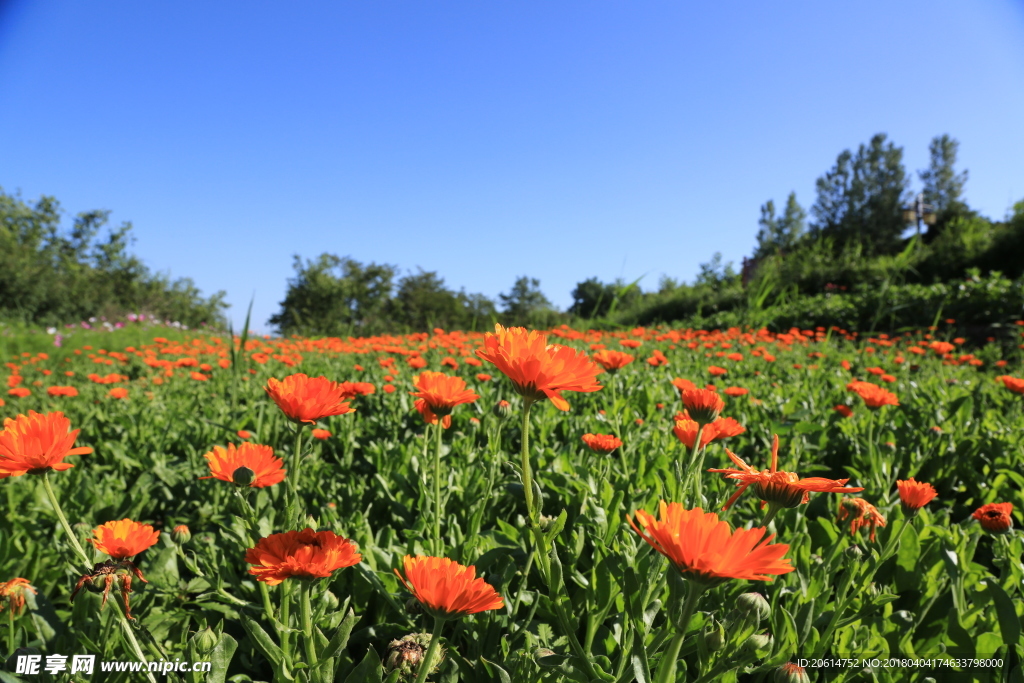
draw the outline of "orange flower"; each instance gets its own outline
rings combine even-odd
[[[989,503],[977,509],[972,515],[973,518],[979,521],[983,529],[992,533],[1001,534],[1009,532],[1013,527],[1013,519],[1011,515],[1013,508],[1013,503]]]
[[[31,395],[31,390],[25,387],[16,387],[8,390],[8,395],[18,398],[23,398]]]
[[[697,386],[692,382],[688,380],[676,377],[672,380],[672,384],[678,389],[682,392],[693,390],[697,389]]]
[[[842,416],[842,417],[847,418],[851,417],[853,414],[853,410],[849,407],[845,405],[840,404],[835,406],[834,405],[834,410]]]
[[[658,367],[669,364],[669,362],[666,356],[659,350],[655,349],[650,357],[646,359],[646,362],[653,367]]]
[[[728,370],[724,368],[717,366],[709,366],[708,371],[712,376],[721,376],[727,374]]]
[[[1014,393],[1020,394],[1024,395],[1024,379],[1017,378],[1010,376],[1002,376],[995,378],[1004,384],[1004,387]]]
[[[610,373],[614,373],[634,361],[634,356],[626,353],[613,350],[604,349],[593,354],[591,358],[603,368]]]
[[[331,576],[335,570],[359,564],[362,558],[353,542],[328,530],[320,531],[307,528],[301,531],[290,531],[261,538],[255,547],[247,550],[244,561],[255,566],[249,568],[249,573],[268,585],[276,585],[291,577],[308,578],[323,578]]]
[[[701,436],[701,448],[706,447],[710,442],[745,433],[746,429],[731,417],[717,419],[713,422],[705,426]],[[677,438],[689,449],[693,449],[699,424],[689,418],[685,411],[676,415],[675,424],[673,431]]]
[[[528,331],[521,327],[504,328],[499,324],[495,324],[495,334],[485,333],[484,346],[476,352],[479,357],[492,363],[512,381],[515,391],[531,402],[549,398],[558,410],[569,411],[569,404],[561,395],[561,391],[593,392],[602,389],[594,378],[603,370],[583,353],[568,347],[547,344],[546,334],[536,331]]]
[[[745,395],[749,393],[748,389],[740,387],[727,387],[724,391],[725,394],[731,397],[737,397]]]
[[[483,373],[478,373],[476,376],[477,381],[486,382],[490,381],[493,377],[489,374]],[[477,359],[472,359],[475,360]]]
[[[912,477],[907,480],[897,480],[897,484],[902,508],[905,514],[910,515],[914,515],[922,507],[938,496],[938,493],[930,483],[918,482]]]
[[[325,429],[313,429],[311,433],[314,438],[321,440],[325,440],[331,437],[332,435],[330,431]]]
[[[475,577],[475,567],[462,565],[447,558],[406,555],[403,559],[405,578],[397,569],[393,570],[397,577],[429,614],[436,618],[453,619],[480,612],[504,607],[504,599],[481,577]]]
[[[115,399],[127,399],[129,395],[129,390],[125,388],[120,387],[111,389],[108,393],[108,397]]]
[[[866,406],[872,409],[876,409],[885,405],[892,405],[896,406],[900,405],[896,395],[883,388],[869,382],[859,381],[855,381],[848,384],[846,388],[850,391],[857,393],[864,401]]]
[[[769,470],[758,471],[727,449],[726,453],[740,469],[711,469],[707,471],[723,473],[727,479],[736,479],[739,487],[726,503],[723,509],[728,509],[749,485],[754,485],[756,495],[764,502],[782,507],[791,508],[809,501],[809,492],[859,492],[865,490],[861,487],[845,487],[848,479],[835,480],[817,477],[799,479],[798,474],[777,470],[779,440],[778,435],[774,435],[772,451],[771,466]]]
[[[60,412],[40,414],[30,410],[28,416],[19,415],[14,419],[8,418],[4,420],[4,428],[0,433],[0,479],[12,476],[20,476],[27,473],[38,474],[51,470],[62,471],[74,466],[61,461],[67,456],[92,453],[94,449],[87,447],[72,448],[80,430],[69,431],[70,421]]]
[[[876,527],[885,527],[887,522],[875,507],[862,498],[843,498],[838,520],[843,521],[850,517],[851,525],[850,530],[851,536],[855,536],[859,529],[866,526],[870,529],[869,540],[874,542]]]
[[[594,434],[587,433],[581,437],[586,446],[595,453],[603,455],[609,454],[616,449],[622,447],[622,441],[614,435]]]
[[[69,397],[74,397],[78,396],[78,392],[76,388],[72,386],[52,386],[47,388],[47,392],[49,396],[54,397],[64,396]]]
[[[194,371],[190,373],[190,378],[196,381],[208,381],[210,378],[200,372]]]
[[[694,389],[682,391],[682,401],[691,419],[699,424],[707,425],[715,421],[725,407],[722,399],[715,391],[708,389]]]
[[[239,430],[235,433],[238,437],[244,440],[248,440],[253,435],[249,431],[245,430]]]
[[[727,522],[719,520],[717,514],[704,512],[701,508],[686,511],[680,503],[659,503],[659,520],[643,510],[636,511],[635,516],[644,531],[627,515],[627,520],[635,531],[658,552],[668,558],[684,577],[708,588],[731,579],[758,580],[771,580],[771,575],[781,575],[795,570],[789,559],[782,558],[790,547],[786,544],[771,544],[772,536],[764,538],[766,528],[738,529],[732,530]]]
[[[27,579],[21,578],[15,578],[6,582],[0,582],[0,613],[3,613],[5,608],[9,608],[13,612],[19,614],[23,612],[25,605],[25,597],[26,591],[36,595],[36,590],[32,587]]]
[[[346,381],[339,383],[341,390],[341,396],[343,400],[347,400],[353,398],[358,395],[369,395],[375,393],[375,388],[374,384],[367,382],[352,382]]]
[[[311,378],[301,372],[289,376],[280,381],[274,378],[269,378],[265,390],[287,417],[294,422],[314,424],[319,420],[330,416],[347,414],[354,411],[349,404],[344,402],[344,387],[339,383],[331,381],[322,376]]]
[[[86,539],[95,545],[97,549],[115,559],[122,560],[134,556],[155,544],[159,537],[160,532],[154,530],[152,526],[125,518],[120,521],[110,521],[94,529],[94,538]]]
[[[467,389],[465,381],[459,377],[446,375],[440,372],[427,371],[417,376],[413,383],[419,391],[409,393],[423,400],[435,416],[448,417],[456,405],[473,402],[478,399],[478,395]],[[450,424],[450,418],[446,425]]]
[[[261,488],[277,484],[284,480],[287,469],[283,469],[283,461],[275,456],[271,446],[248,443],[243,443],[237,447],[233,444],[228,444],[227,448],[215,445],[212,450],[204,455],[210,468],[211,475],[200,479],[214,478],[236,484],[235,475],[237,469],[246,468],[252,472],[250,487]]]

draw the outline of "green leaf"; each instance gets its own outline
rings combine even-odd
[[[273,664],[275,668],[280,668],[284,660],[284,654],[280,647],[276,645],[270,636],[256,621],[244,613],[241,617],[242,626],[253,640],[260,651]]]
[[[504,669],[495,663],[480,657],[480,661],[488,667],[492,667],[496,670],[501,683],[512,683],[511,677],[509,675]]]
[[[383,669],[379,657],[373,648],[370,647],[363,659],[349,674],[345,679],[344,683],[380,683]]]
[[[1012,600],[995,579],[989,579],[987,583],[989,593],[995,606],[1003,642],[1007,645],[1010,652],[1020,642],[1021,632],[1021,625]]]
[[[348,613],[321,654],[324,659],[337,656],[346,646],[354,626],[361,619],[355,615],[353,610],[350,608]]]

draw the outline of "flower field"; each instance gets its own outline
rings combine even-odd
[[[838,329],[701,331],[658,327],[613,332],[508,328],[485,334],[447,332],[355,339],[160,337],[137,347],[58,349],[4,359],[0,444],[0,651],[8,662],[0,681],[77,681],[532,682],[889,681],[1023,681],[1024,566],[1019,514],[1024,504],[1024,374],[1023,321],[1003,340],[971,346],[948,325],[898,336],[861,337]],[[95,655],[95,670],[73,669],[74,655]],[[143,662],[136,670],[100,667],[103,662]]]

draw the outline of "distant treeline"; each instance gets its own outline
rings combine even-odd
[[[690,284],[664,277],[655,291],[642,291],[637,282],[605,282],[593,277],[577,284],[569,311],[554,311],[535,279],[523,276],[496,302],[480,294],[451,291],[436,272],[420,272],[397,279],[397,266],[361,263],[326,253],[311,261],[295,257],[295,272],[280,310],[269,322],[285,334],[358,335],[440,328],[483,329],[496,322],[541,327],[571,322],[593,326],[620,326],[686,320],[712,325],[752,324],[780,328],[837,324],[853,329],[892,329],[930,324],[937,315],[953,317],[968,325],[1004,324],[1024,315],[1024,200],[1005,221],[997,221],[981,216],[962,199],[968,172],[955,169],[958,141],[945,134],[931,140],[929,168],[919,171],[920,191],[912,193],[901,150],[880,133],[854,151],[845,150],[816,183],[817,197],[808,214],[791,192],[780,212],[771,200],[762,206],[755,251],[739,270],[716,253]]]
[[[0,188],[0,319],[30,324],[53,326],[80,321],[96,315],[115,320],[137,312],[190,326],[202,324],[220,325],[224,323],[224,291],[205,298],[189,278],[172,280],[164,275],[152,272],[136,257],[128,252],[132,224],[126,223],[100,236],[109,219],[109,211],[97,210],[79,213],[69,230],[62,230],[62,211],[56,198],[43,196],[33,206]]]

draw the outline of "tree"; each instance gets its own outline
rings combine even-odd
[[[813,233],[834,236],[839,247],[854,241],[861,242],[868,253],[891,253],[898,249],[904,227],[902,212],[908,181],[902,161],[902,149],[889,142],[883,132],[872,137],[868,145],[860,145],[855,156],[847,149],[838,156],[835,166],[816,181],[817,199],[811,211],[815,219]]]
[[[406,275],[400,280],[396,294],[391,303],[392,319],[414,330],[421,330],[439,327],[447,329],[476,329],[479,324],[491,320],[496,312],[495,303],[481,294],[466,294],[464,290],[457,293],[445,287],[444,281],[436,272],[419,269],[419,273]]]
[[[713,254],[711,261],[699,265],[700,271],[696,277],[694,286],[707,286],[715,288],[724,283],[729,283],[737,279],[737,275],[732,262],[728,262],[723,265],[723,259],[720,251]]]
[[[521,276],[515,282],[508,294],[503,293],[498,295],[503,307],[503,313],[512,324],[526,324],[534,312],[551,309],[551,303],[540,290],[540,283],[538,279]]]
[[[303,261],[299,255],[294,256],[295,277],[289,280],[285,299],[280,304],[281,310],[270,318],[269,322],[283,334],[329,335],[356,334],[365,335],[381,331],[386,326],[385,315],[393,284],[395,268],[389,265],[372,263],[365,265],[348,257],[341,258],[330,253],[323,253],[316,259]]]
[[[918,172],[918,176],[924,185],[923,192],[925,202],[932,205],[937,215],[937,223],[928,230],[931,240],[938,234],[955,218],[972,218],[977,216],[960,198],[969,175],[967,169],[958,174],[954,169],[959,145],[958,141],[946,134],[932,138],[929,146],[930,158],[929,168]]]
[[[567,312],[586,319],[603,317],[608,312],[616,293],[616,287],[612,284],[605,284],[595,277],[591,277],[584,281],[578,283],[571,293],[574,301]]]
[[[761,258],[775,253],[779,251],[788,251],[795,246],[805,230],[806,212],[797,201],[795,192],[791,192],[788,198],[784,212],[780,215],[776,215],[773,199],[761,207],[760,229],[757,236],[758,244],[754,254],[754,258]]]

